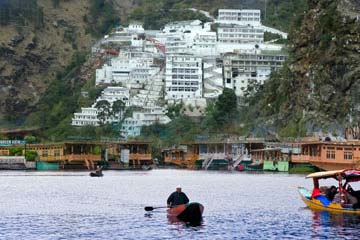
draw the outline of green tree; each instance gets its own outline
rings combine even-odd
[[[100,122],[100,125],[104,125],[107,119],[110,117],[111,113],[111,106],[109,102],[105,100],[100,100],[102,101],[97,102],[95,106],[95,109],[96,107],[98,112],[97,116]]]
[[[222,94],[221,94],[216,102],[214,107],[211,112],[212,116],[216,123],[220,127],[230,123],[235,120],[238,114],[237,102],[237,98],[235,93],[233,89],[225,88]]]
[[[34,136],[25,136],[24,139],[27,144],[31,144],[35,142],[36,141],[36,137]]]
[[[126,107],[124,102],[121,100],[117,100],[113,103],[111,113],[112,115],[117,121],[119,123],[121,122],[124,116],[125,107]]]

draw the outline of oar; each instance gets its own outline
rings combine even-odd
[[[157,207],[147,206],[143,209],[145,209],[145,211],[153,211],[154,209],[163,208],[169,208],[167,206]]]

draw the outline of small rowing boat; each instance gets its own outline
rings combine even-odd
[[[175,217],[180,220],[186,222],[192,222],[190,223],[196,222],[200,222],[202,219],[202,215],[204,210],[204,206],[200,203],[192,202],[193,203],[184,204],[168,209],[167,212],[168,217]]]
[[[101,177],[104,175],[100,172],[101,173],[91,172],[90,173],[89,175],[92,177]]]

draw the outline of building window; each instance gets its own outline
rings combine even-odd
[[[353,153],[349,151],[344,151],[344,159],[347,160],[352,160],[353,158]]]
[[[45,149],[42,153],[42,157],[48,157],[48,151],[46,150]]]
[[[326,153],[326,158],[329,159],[335,159],[335,150],[327,150]]]

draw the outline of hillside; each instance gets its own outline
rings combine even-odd
[[[60,76],[76,55],[89,52],[93,43],[116,23],[119,23],[120,16],[118,12],[125,13],[130,10],[128,6],[131,1],[118,1],[115,12],[112,1],[98,0],[30,0],[1,0],[0,23],[1,27],[0,44],[0,126],[22,125],[29,113],[36,111],[37,104],[49,87],[57,81],[63,81]],[[60,101],[70,93],[58,96]],[[122,8],[123,3],[126,8]]]
[[[296,136],[317,131],[329,131],[335,134],[341,134],[346,126],[356,123],[360,120],[360,70],[359,66],[360,58],[360,3],[355,0],[320,0],[316,1],[308,0],[309,9],[297,23],[298,27],[294,28],[289,37],[290,57],[284,68],[273,76],[265,85],[258,88],[258,92],[247,99],[249,106],[246,111],[245,117],[249,123],[253,119],[258,119],[254,125],[262,126],[266,129],[271,129],[285,136]]]
[[[206,20],[205,16],[196,12],[190,11],[189,8],[193,8],[207,11],[214,16],[217,16],[217,10],[221,8],[244,9],[260,9],[262,13],[262,20],[264,24],[288,32],[292,26],[288,23],[293,22],[297,15],[307,9],[306,0],[266,0],[268,1],[260,0],[210,0],[206,1],[202,0],[175,0],[171,1],[167,0],[159,0],[155,2],[151,0],[138,0],[138,6],[129,16],[130,19],[143,21],[146,28],[154,29],[158,29],[171,21],[197,19]]]
[[[207,129],[202,129],[199,134],[214,128],[218,132],[230,130],[240,134],[274,131],[283,136],[296,136],[321,130],[340,133],[346,125],[359,120],[360,103],[359,66],[360,32],[359,15],[360,3],[355,0],[267,0],[244,0],[240,1],[228,0],[172,0],[161,0],[157,1],[145,0],[29,0],[0,0],[0,22],[1,26],[0,45],[0,126],[23,125],[39,125],[49,130],[43,134],[63,135],[70,134],[74,131],[68,127],[73,112],[81,106],[80,91],[85,86],[92,86],[93,76],[81,77],[81,73],[92,64],[87,56],[93,43],[110,30],[112,26],[120,24],[126,25],[131,20],[142,20],[146,27],[156,29],[171,21],[199,18],[205,20],[205,15],[187,9],[194,8],[205,10],[213,14],[220,8],[258,8],[262,10],[262,19],[265,24],[290,32],[289,41],[290,57],[282,70],[274,74],[264,86],[254,86],[255,91],[250,90],[245,100],[247,104],[232,123],[233,128],[221,129],[216,111],[205,117]],[[191,122],[196,130],[197,122]],[[84,132],[96,130],[84,128]],[[182,119],[188,124],[191,119]],[[179,124],[179,130],[184,125]],[[94,94],[99,90],[93,89]]]

